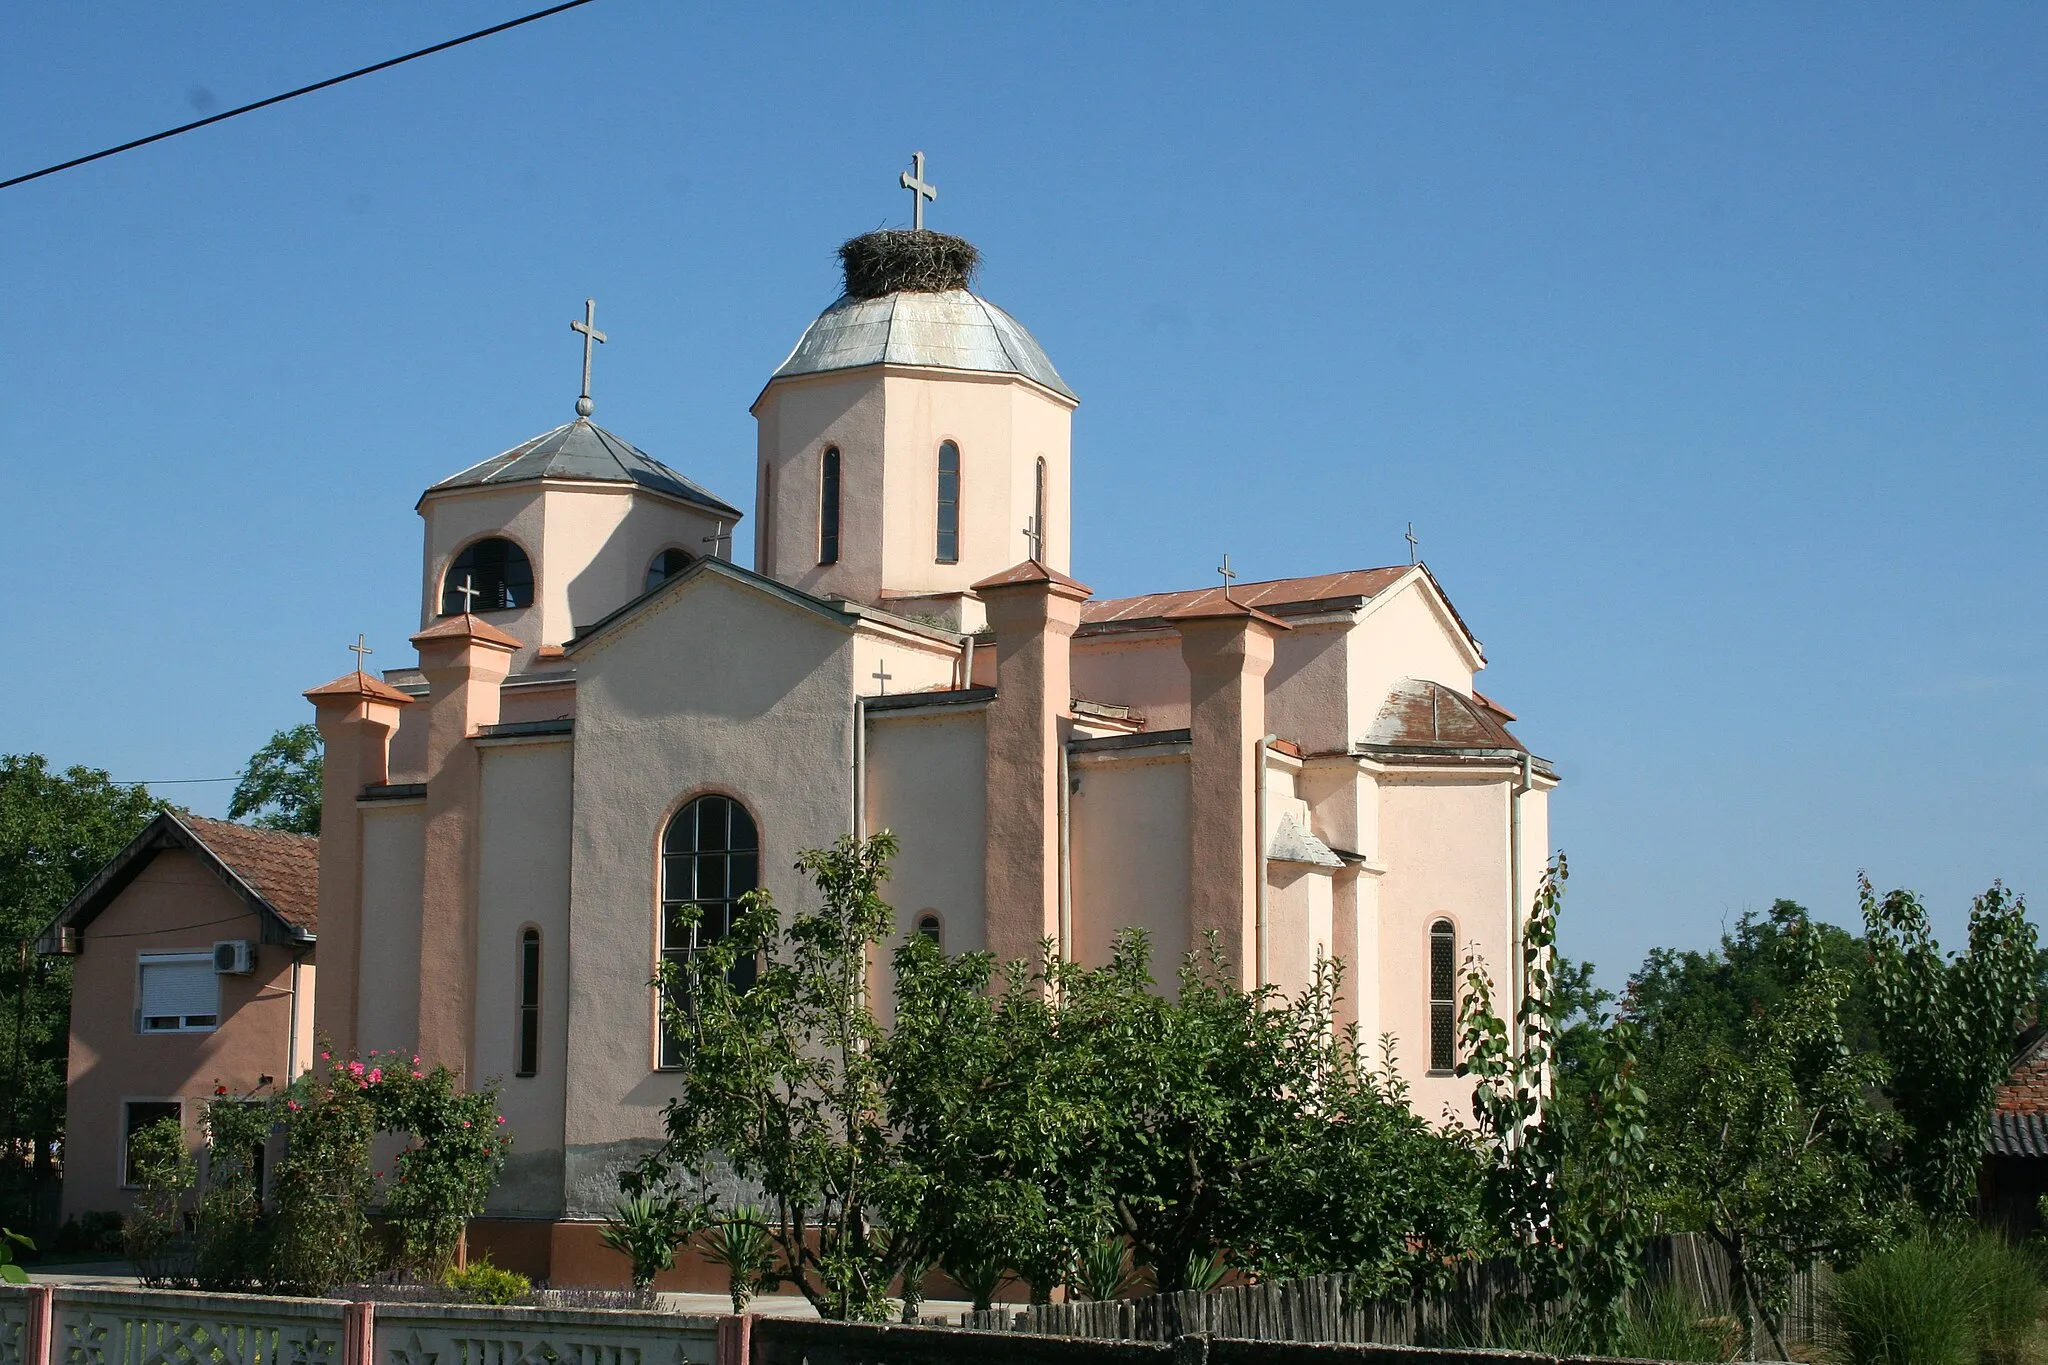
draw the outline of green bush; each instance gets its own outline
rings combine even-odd
[[[464,1267],[448,1271],[443,1280],[445,1286],[472,1303],[497,1306],[509,1305],[527,1297],[532,1291],[531,1283],[527,1277],[516,1272],[494,1266],[486,1257]]]
[[[170,1286],[182,1278],[175,1244],[183,1230],[183,1201],[197,1180],[197,1163],[187,1144],[181,1122],[167,1116],[137,1131],[129,1142],[128,1174],[136,1189],[133,1212],[124,1226],[124,1249],[144,1285],[157,1288]]]
[[[2032,1256],[1993,1234],[1967,1230],[1920,1231],[1891,1249],[1873,1254],[1833,1283],[1828,1292],[1828,1352],[1842,1365],[2011,1365],[2026,1360],[2042,1300],[2040,1273]]]
[[[765,1217],[755,1205],[748,1204],[737,1207],[731,1216],[715,1223],[706,1236],[705,1258],[727,1269],[730,1296],[735,1314],[744,1313],[748,1303],[755,1294],[770,1284],[774,1258],[774,1242]]]
[[[656,1275],[672,1267],[676,1250],[696,1227],[697,1209],[666,1193],[623,1196],[603,1221],[602,1244],[627,1256],[631,1263],[631,1281],[637,1291],[651,1286]]]

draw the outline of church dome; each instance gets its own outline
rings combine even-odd
[[[1030,332],[1004,310],[963,288],[936,292],[897,291],[873,299],[842,295],[810,325],[772,379],[884,364],[1021,375],[1069,399],[1079,401]]]
[[[553,429],[441,481],[426,490],[429,494],[465,487],[494,486],[543,479],[629,483],[736,520],[741,514],[736,508],[609,431],[580,416],[576,420]]]

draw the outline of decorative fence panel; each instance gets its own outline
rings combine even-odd
[[[56,1294],[50,1360],[24,1365],[342,1365],[345,1305],[339,1301],[292,1299],[237,1295],[63,1288]]]
[[[373,1354],[367,1365],[716,1365],[718,1318],[670,1313],[482,1307],[463,1305],[381,1304],[376,1305]]]
[[[0,1365],[26,1365],[25,1357],[28,1345],[30,1309],[30,1297],[26,1289],[10,1287],[0,1291]]]

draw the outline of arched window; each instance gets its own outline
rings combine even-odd
[[[520,935],[518,984],[519,998],[517,1028],[518,1050],[516,1076],[531,1077],[537,1074],[540,1045],[540,1000],[541,938],[538,928],[528,927]]]
[[[1438,920],[1431,925],[1429,950],[1430,1016],[1430,1071],[1440,1073],[1450,1073],[1455,1067],[1456,994],[1455,990],[1456,952],[1455,929],[1449,920]]]
[[[819,539],[819,564],[824,565],[835,564],[839,558],[841,522],[841,457],[837,447],[828,447],[824,453],[821,464]]]
[[[472,542],[455,557],[444,576],[440,609],[442,615],[517,609],[532,605],[535,579],[525,551],[509,540],[493,537]]]
[[[644,591],[651,591],[670,578],[680,573],[694,561],[694,557],[684,550],[671,547],[662,551],[650,562],[645,583]]]
[[[1045,547],[1049,545],[1048,495],[1047,490],[1047,467],[1045,458],[1039,455],[1035,465],[1034,516],[1042,560],[1049,560],[1049,552]]]
[[[915,927],[917,934],[931,940],[933,944],[943,949],[943,931],[941,919],[935,912],[927,911],[918,916]]]
[[[938,453],[937,481],[936,560],[941,563],[957,563],[959,559],[959,509],[961,485],[960,452],[955,442],[947,441],[940,445]]]
[[[689,802],[671,819],[662,844],[661,893],[662,902],[661,953],[664,962],[680,966],[698,946],[728,936],[741,898],[758,885],[759,838],[754,820],[741,804],[724,795],[706,795]],[[661,1049],[661,1066],[670,1067],[683,1064],[683,1045],[664,1028]],[[732,980],[737,987],[752,984],[756,965],[749,961],[735,965]],[[684,924],[682,911],[693,904],[701,911],[696,924]]]

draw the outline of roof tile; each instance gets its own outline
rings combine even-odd
[[[1414,566],[1393,566],[1232,585],[1229,596],[1234,603],[1270,612],[1276,609],[1344,599],[1370,599],[1410,572]],[[1154,620],[1222,603],[1224,589],[1219,587],[1156,593],[1091,602],[1083,608],[1083,626]]]
[[[290,923],[309,932],[317,932],[319,838],[181,814],[176,819]]]

